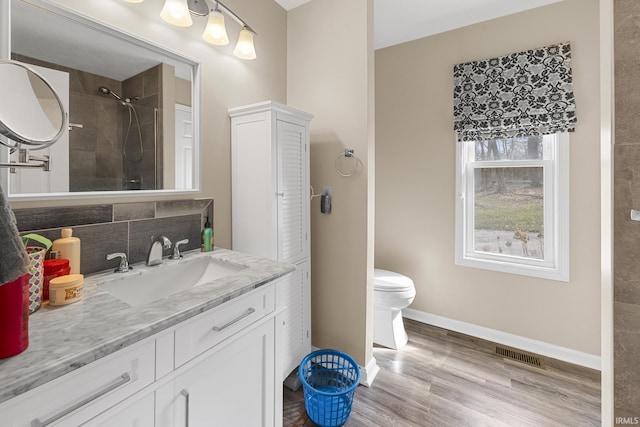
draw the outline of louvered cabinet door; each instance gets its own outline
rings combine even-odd
[[[276,285],[276,306],[280,308],[286,308],[276,319],[276,326],[277,330],[276,341],[281,353],[280,357],[282,380],[284,381],[291,372],[298,366],[301,361],[311,350],[311,323],[310,294],[309,261],[306,260],[296,264],[296,270],[278,281]]]
[[[309,196],[307,131],[306,127],[286,121],[278,120],[276,126],[277,173],[278,224],[278,261],[294,263],[309,257],[308,232],[308,219]]]

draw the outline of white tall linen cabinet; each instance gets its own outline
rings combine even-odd
[[[287,307],[276,317],[276,345],[282,362],[281,369],[283,381],[311,350],[310,263],[310,232],[309,123],[313,115],[272,101],[261,103],[230,109],[232,152],[232,240],[233,250],[261,256],[283,262],[296,264],[296,271],[276,282],[276,302],[278,307]]]

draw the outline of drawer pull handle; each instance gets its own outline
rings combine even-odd
[[[101,397],[114,390],[131,381],[130,373],[123,373],[119,378],[112,383],[106,386],[102,389],[71,406],[63,410],[49,418],[43,421],[36,419],[31,422],[31,427],[45,427],[73,412],[85,405]]]
[[[211,329],[215,332],[219,332],[229,327],[252,314],[257,310],[251,307],[244,311],[241,315],[240,315],[232,320],[221,326],[215,326]]]
[[[185,427],[189,427],[189,395],[188,390],[185,389],[181,390],[180,394],[185,397]]]

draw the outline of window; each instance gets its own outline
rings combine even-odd
[[[569,281],[569,160],[568,135],[564,133],[548,135],[458,142],[456,226],[456,264],[461,265],[564,281]]]

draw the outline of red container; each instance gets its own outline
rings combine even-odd
[[[50,259],[44,261],[43,290],[43,300],[49,300],[49,283],[51,279],[61,276],[70,274],[70,268],[68,259],[59,258],[57,259]]]
[[[26,274],[11,282],[0,285],[0,359],[10,357],[18,354],[22,352],[28,347],[29,341],[28,331],[29,309],[29,274]]]

